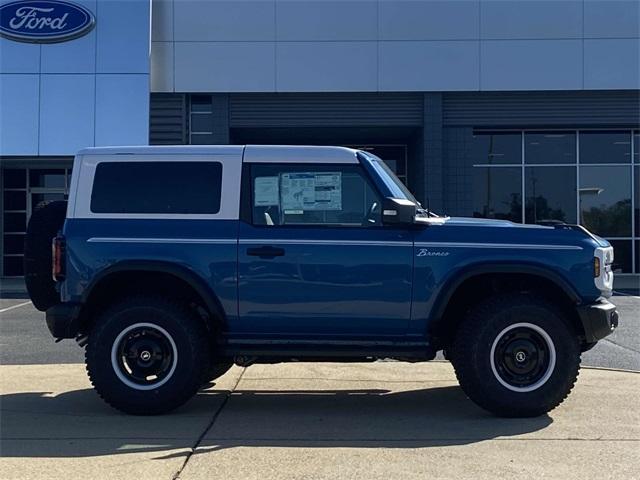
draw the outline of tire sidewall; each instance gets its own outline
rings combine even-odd
[[[457,351],[457,363],[461,362],[460,355],[470,355],[465,364],[473,369],[465,378],[474,394],[472,399],[485,408],[494,411],[508,412],[515,409],[535,415],[547,411],[562,400],[571,386],[576,374],[576,356],[579,360],[579,349],[576,336],[552,307],[540,302],[524,302],[520,304],[510,303],[502,308],[493,308],[491,314],[482,319],[475,318],[475,322],[482,322],[476,330],[476,338],[467,341],[466,351]],[[534,390],[525,392],[512,390],[503,385],[498,379],[491,364],[491,349],[496,339],[506,328],[519,323],[527,323],[539,327],[551,338],[555,352],[555,364],[548,380]]]
[[[194,377],[200,378],[205,370],[202,366],[204,360],[192,338],[192,333],[186,327],[184,317],[171,309],[148,305],[133,305],[122,308],[117,308],[105,314],[92,331],[87,349],[87,368],[96,389],[107,402],[121,409],[123,405],[133,413],[153,413],[157,411],[174,408],[181,402],[185,392],[193,391]],[[138,323],[146,323],[159,327],[170,335],[177,352],[177,361],[173,372],[166,382],[155,388],[141,390],[130,387],[121,380],[116,373],[112,360],[112,349],[117,337],[126,329]]]

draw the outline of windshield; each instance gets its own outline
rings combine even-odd
[[[394,198],[403,198],[411,201],[420,207],[420,203],[415,198],[411,192],[382,159],[368,152],[360,151],[369,161],[379,176],[384,182],[388,189],[391,191]]]

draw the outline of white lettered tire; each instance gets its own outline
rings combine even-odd
[[[580,362],[580,345],[577,333],[561,309],[544,298],[529,294],[505,294],[492,297],[473,307],[462,321],[453,343],[451,359],[461,386],[469,398],[483,408],[499,416],[514,417],[531,417],[546,413],[560,404],[570,392],[577,378]]]
[[[188,401],[197,391],[207,376],[210,355],[206,329],[201,319],[195,315],[185,306],[160,297],[148,296],[138,296],[119,301],[106,310],[97,320],[90,333],[85,356],[89,377],[97,392],[107,403],[126,413],[143,415],[161,414],[172,410]]]

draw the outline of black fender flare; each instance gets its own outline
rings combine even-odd
[[[559,274],[548,267],[527,263],[509,262],[502,263],[483,263],[468,265],[459,270],[454,270],[443,283],[441,287],[434,294],[436,299],[432,308],[432,313],[429,317],[429,329],[434,330],[439,327],[445,312],[453,295],[464,282],[473,277],[484,274],[507,273],[516,273],[533,275],[544,279],[550,282],[560,289],[577,307],[582,301],[580,296],[570,283]]]
[[[203,300],[208,311],[217,317],[222,323],[226,325],[226,316],[221,304],[217,296],[202,277],[194,271],[182,266],[170,262],[155,260],[124,260],[111,265],[105,268],[95,275],[84,290],[82,296],[82,304],[86,305],[95,287],[104,279],[113,274],[130,271],[145,272],[155,272],[168,274],[172,275],[188,284]]]

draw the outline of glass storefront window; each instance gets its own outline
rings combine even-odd
[[[473,134],[473,140],[469,148],[469,153],[474,164],[513,164],[517,165],[521,164],[522,152],[522,134],[518,132],[501,133],[495,132],[478,132]]]
[[[45,188],[57,188],[64,189],[66,185],[65,171],[60,169],[51,169],[47,170],[39,169],[31,169],[29,172],[29,186],[32,188],[36,187]]]
[[[492,218],[510,220],[516,222],[522,222],[521,178],[521,169],[517,167],[503,167],[499,168],[483,167],[476,167],[474,176],[473,213],[474,217]]]
[[[576,167],[525,167],[525,223],[533,223],[554,220],[570,223],[576,223]]]
[[[612,266],[613,273],[632,273],[632,240],[609,240],[614,249],[614,262]]]
[[[631,236],[631,189],[630,168],[625,166],[585,166],[580,168],[580,180],[579,199],[581,224],[594,233],[601,236],[622,237]]]
[[[14,168],[10,167],[0,170],[0,175],[3,192],[2,218],[1,222],[2,232],[0,236],[2,240],[1,265],[0,275],[8,277],[19,277],[23,275],[23,258],[24,240],[28,218],[39,202],[46,200],[63,200],[68,188],[71,169],[65,167],[57,168]]]
[[[207,95],[191,95],[191,112],[210,113],[212,112],[212,100],[211,96]]]
[[[62,192],[54,192],[52,193],[36,193],[31,195],[32,208],[35,208],[39,203],[47,201],[51,201],[64,200],[66,195]]]
[[[22,254],[24,247],[24,242],[25,234],[6,234],[3,236],[4,246],[4,254]]]
[[[574,132],[525,132],[525,164],[572,164],[576,163],[576,141]]]
[[[554,220],[581,224],[596,234],[608,239],[616,245],[617,268],[619,273],[640,273],[640,148],[640,130],[537,131],[514,132],[478,131],[465,137],[464,146],[474,167],[473,174],[472,212],[475,217],[504,218],[518,222],[535,223]],[[518,210],[524,200],[524,219]],[[524,173],[524,186],[520,181]]]
[[[3,220],[3,228],[5,233],[26,232],[26,212],[19,212],[15,213],[9,212],[5,212]]]
[[[3,169],[2,174],[3,182],[2,180],[3,188],[8,189],[26,189],[26,169]]]
[[[629,130],[625,132],[607,131],[588,131],[584,132],[580,132],[579,143],[580,141],[580,164],[607,163],[630,163],[631,155],[631,138]]]
[[[635,188],[634,197],[634,212],[635,234],[636,236],[640,236],[640,166],[634,166],[634,190]],[[636,252],[636,257],[640,256],[640,252]],[[640,273],[640,271],[637,272]]]
[[[213,114],[212,97],[209,95],[190,95],[189,136],[189,143],[193,145],[211,144],[215,143],[213,136]]]
[[[5,211],[26,211],[26,191],[10,191],[5,190],[3,193],[3,197],[4,203],[3,207]]]
[[[3,256],[3,276],[10,277],[23,276],[23,256]]]

